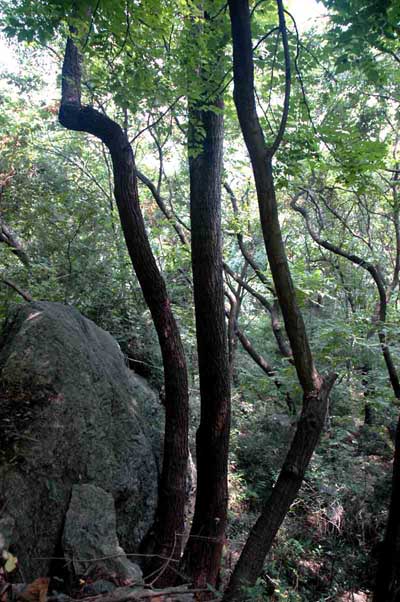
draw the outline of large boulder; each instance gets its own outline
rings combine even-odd
[[[18,559],[25,579],[30,580],[50,573],[51,559],[62,552],[61,542],[65,518],[74,485],[92,484],[111,494],[115,505],[118,540],[126,552],[134,552],[153,519],[157,495],[158,469],[158,452],[157,429],[148,430],[143,414],[154,414],[159,403],[154,394],[142,379],[137,379],[128,370],[118,344],[112,337],[74,309],[57,303],[37,302],[17,307],[7,320],[0,343],[0,517],[8,528],[6,538]],[[152,421],[159,420],[159,413]]]

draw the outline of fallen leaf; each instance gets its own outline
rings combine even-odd
[[[4,566],[4,570],[8,573],[14,571],[17,565],[18,561],[17,557],[16,557],[9,552],[5,550],[4,550],[2,555],[3,557],[6,561]]]
[[[30,584],[27,587],[24,591],[18,594],[17,600],[21,600],[24,602],[46,602],[47,598],[47,594],[49,585],[49,578],[38,578]]]

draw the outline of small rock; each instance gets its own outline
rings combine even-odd
[[[123,549],[120,547],[116,533],[116,516],[113,498],[111,494],[92,484],[74,485],[69,507],[66,516],[62,543],[66,560],[72,561],[75,576],[86,575],[95,575],[108,576],[134,583],[142,583],[141,569],[135,564],[128,560]]]
[[[93,583],[86,585],[83,589],[83,593],[86,595],[96,595],[113,592],[117,586],[110,581],[103,579],[98,580]]]

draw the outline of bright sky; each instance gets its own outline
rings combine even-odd
[[[295,19],[300,32],[304,31],[314,25],[319,21],[323,21],[323,17],[327,14],[324,6],[315,0],[290,0],[286,3],[288,11],[292,14]]]
[[[18,67],[18,62],[14,54],[11,49],[5,41],[5,40],[0,37],[0,71],[8,70],[11,71],[17,71]]]

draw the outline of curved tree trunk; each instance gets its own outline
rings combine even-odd
[[[62,97],[59,118],[61,124],[71,130],[87,132],[102,140],[109,150],[112,158],[114,181],[114,193],[129,254],[155,325],[163,357],[165,388],[165,409],[166,419],[163,464],[155,523],[153,530],[155,555],[171,557],[171,561],[179,560],[184,521],[185,486],[188,452],[188,390],[186,362],[178,328],[172,312],[164,281],[159,271],[149,243],[139,203],[134,157],[127,135],[117,123],[92,108],[81,106],[81,69],[79,51],[70,37],[67,42],[62,74]],[[171,580],[171,575],[165,569],[159,583]],[[160,560],[156,565],[161,565],[166,562]]]
[[[254,93],[254,73],[249,5],[247,0],[229,0],[229,5],[232,28],[234,72],[234,97],[241,129],[251,160],[258,197],[261,225],[267,254],[276,292],[293,354],[293,360],[303,392],[303,407],[294,438],[273,491],[263,507],[261,515],[252,530],[235,568],[223,600],[239,602],[243,600],[243,586],[253,585],[259,575],[274,538],[303,481],[304,475],[324,425],[329,393],[336,377],[332,375],[322,379],[315,368],[303,319],[297,303],[280,228],[272,169],[272,159],[284,134],[289,106],[290,82],[290,63],[282,0],[277,0],[280,30],[284,46],[286,81],[284,106],[278,132],[271,146],[267,146],[257,115]]]

